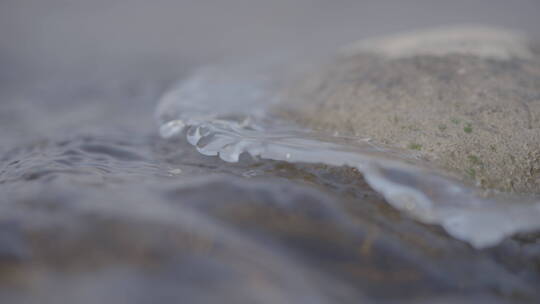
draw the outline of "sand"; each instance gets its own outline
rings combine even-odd
[[[368,136],[375,142],[416,151],[434,165],[459,174],[464,180],[473,182],[482,188],[524,193],[540,193],[540,47],[522,35],[505,30],[476,27],[461,27],[430,30],[361,41],[339,50],[331,60],[318,64],[293,82],[282,94],[278,114],[313,128],[347,135]]]

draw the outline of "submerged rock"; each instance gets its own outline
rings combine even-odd
[[[540,193],[540,52],[538,46],[519,34],[501,30],[485,28],[449,28],[362,41],[342,50],[330,61],[315,68],[300,78],[284,91],[278,113],[308,126],[342,134],[367,136],[377,143],[415,150],[434,164],[457,173],[483,187],[515,192]]]

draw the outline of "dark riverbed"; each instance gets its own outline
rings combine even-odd
[[[477,250],[446,235],[440,227],[421,224],[391,208],[353,169],[258,160],[246,157],[236,164],[226,163],[215,157],[203,156],[182,139],[161,140],[152,114],[162,93],[199,64],[235,53],[235,47],[207,51],[213,44],[183,33],[186,44],[167,42],[156,50],[138,41],[133,31],[120,27],[107,36],[107,26],[93,28],[102,17],[108,25],[115,24],[101,4],[89,9],[80,5],[44,7],[7,1],[1,14],[37,18],[50,45],[22,20],[2,18],[12,28],[2,30],[0,105],[0,303],[407,303],[536,303],[540,295],[540,236],[532,234],[516,236],[491,249]],[[539,23],[526,16],[538,6],[523,0],[522,8],[511,11],[503,23],[533,30]],[[284,17],[283,27],[296,29],[294,34],[304,33],[317,22],[314,17],[295,27],[295,20],[302,10],[301,4]],[[100,38],[88,44],[64,27],[70,23],[85,24],[86,33]],[[325,8],[339,16],[352,8],[361,9],[347,2],[343,9],[325,7],[320,3],[311,7],[313,16],[325,16]],[[262,22],[271,43],[289,44],[293,36],[280,39],[278,27]],[[338,35],[335,41],[348,40],[355,26],[323,21],[329,33],[342,26],[348,34]],[[462,21],[448,15],[444,22],[493,20],[478,9]],[[436,19],[423,19],[425,24],[405,16],[404,27],[437,24]],[[167,36],[174,36],[167,23],[155,25],[146,35],[168,28]],[[66,31],[68,53],[62,48],[60,27]],[[239,33],[233,38],[240,42],[258,31]],[[113,2],[111,15],[118,14],[124,4]],[[125,44],[117,43],[114,34],[128,34]],[[400,24],[381,26],[381,33],[399,28]],[[249,46],[252,50],[269,47],[260,41]],[[54,18],[36,17],[40,9]],[[131,19],[136,19],[140,10],[128,11]],[[215,31],[205,29],[213,39],[219,39]],[[379,32],[365,29],[360,36]],[[91,16],[81,22],[69,18]],[[497,13],[505,5],[496,3]],[[305,43],[315,45],[315,37]],[[513,19],[523,16],[521,23]],[[375,28],[380,24],[371,19]]]

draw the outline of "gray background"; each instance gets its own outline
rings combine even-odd
[[[497,25],[525,31],[533,36],[540,37],[540,0],[454,0],[450,1],[418,0],[365,1],[339,0],[92,0],[0,0],[0,79],[4,81],[20,80],[24,76],[49,75],[53,73],[78,72],[121,75],[139,73],[151,68],[171,72],[202,63],[220,61],[242,61],[251,56],[276,52],[302,52],[330,49],[344,43],[368,36],[424,27],[462,23]]]

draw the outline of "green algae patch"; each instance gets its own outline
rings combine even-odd
[[[420,151],[422,149],[422,145],[417,143],[410,143],[408,146],[409,149],[414,150]]]
[[[444,132],[447,128],[446,124],[440,124],[438,127],[438,129],[442,132]]]
[[[469,123],[467,123],[463,129],[465,133],[469,134],[473,132],[472,125]]]
[[[472,179],[475,179],[476,177],[476,170],[473,168],[467,168],[465,171],[468,176]]]
[[[473,165],[482,166],[484,165],[482,161],[481,162],[480,158],[475,155],[468,155],[468,158],[469,162],[473,164]]]

